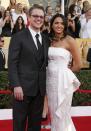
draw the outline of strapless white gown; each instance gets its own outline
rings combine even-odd
[[[71,106],[73,93],[75,91],[79,88],[80,84],[79,80],[77,78],[73,72],[68,68],[68,65],[70,61],[71,55],[69,51],[63,48],[51,47],[49,47],[48,57],[49,61],[48,60],[47,75],[47,79],[46,83],[47,87],[47,91],[48,101],[49,109],[51,117],[51,131],[76,131],[75,127],[72,121],[70,113]]]

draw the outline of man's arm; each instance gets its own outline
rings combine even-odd
[[[19,86],[20,86],[18,74],[18,68],[17,70],[18,67],[19,59],[20,47],[21,49],[20,42],[18,36],[19,35],[14,35],[11,39],[9,47],[8,58],[8,68],[9,80],[12,87]]]
[[[23,91],[19,81],[18,71],[18,67],[20,55],[21,47],[21,43],[18,35],[14,35],[11,39],[9,48],[8,63],[8,70],[9,80],[11,88],[14,88],[14,97],[18,100],[23,100]]]

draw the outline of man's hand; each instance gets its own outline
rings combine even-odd
[[[24,94],[23,93],[22,87],[15,87],[14,90],[14,95],[15,99],[22,101],[23,99]]]

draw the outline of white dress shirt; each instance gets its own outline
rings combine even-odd
[[[38,49],[36,38],[36,36],[35,38],[36,34],[39,34],[39,40],[42,45],[42,37],[40,31],[39,32],[35,32],[33,29],[32,30],[30,26],[28,27],[30,31],[35,44],[37,49]]]
[[[80,21],[81,24],[80,35],[81,38],[91,38],[91,19],[89,19],[87,23],[86,19],[85,16],[81,18]]]

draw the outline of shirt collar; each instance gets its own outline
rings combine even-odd
[[[39,34],[40,37],[40,31],[38,32],[34,31],[29,25],[29,29],[33,37],[34,36],[37,34]]]

